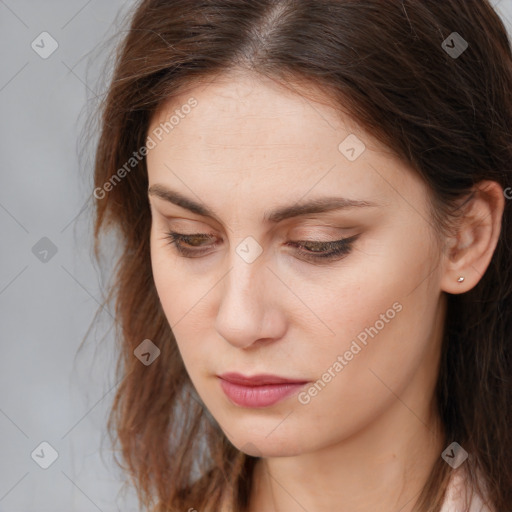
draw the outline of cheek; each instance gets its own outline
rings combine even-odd
[[[318,349],[307,354],[311,367],[316,369],[316,379],[299,400],[297,422],[312,422],[318,426],[317,431],[336,439],[341,435],[345,437],[360,431],[388,409],[396,404],[403,414],[410,414],[408,407],[417,411],[422,400],[428,400],[428,386],[435,380],[434,351],[429,334],[430,325],[425,319],[435,314],[435,304],[419,313],[412,300],[403,298],[392,303],[393,295],[380,302],[369,302],[364,312],[352,311],[352,317],[346,320],[352,332],[340,336],[334,348],[326,348],[320,356]],[[381,312],[388,321],[381,320]]]
[[[413,381],[421,381],[423,386],[435,378],[436,344],[433,328],[439,296],[434,285],[438,276],[435,271],[428,277],[435,262],[431,246],[420,236],[416,241],[411,234],[410,242],[397,250],[392,243],[386,251],[370,251],[375,256],[366,258],[364,266],[354,265],[350,272],[350,281],[343,276],[332,281],[334,301],[323,299],[316,305],[322,317],[337,335],[320,338],[314,349],[309,349],[306,357],[315,371],[316,384],[306,390],[307,396],[303,395],[304,415],[318,419],[325,425],[344,424],[347,429],[360,428],[361,424],[390,404]]]
[[[320,342],[332,358],[333,352],[341,354],[350,349],[353,340],[358,339],[363,348],[355,359],[362,360],[376,356],[389,357],[404,345],[410,347],[421,326],[429,317],[428,311],[439,296],[428,288],[428,276],[434,262],[432,246],[423,233],[414,234],[413,230],[399,235],[396,229],[378,239],[369,237],[367,242],[363,244],[336,270],[327,273],[317,282],[307,282],[298,276],[293,280],[287,281],[290,286],[317,314],[322,323],[308,314],[306,323],[300,324],[304,332],[315,330],[319,336],[315,348]],[[326,362],[321,351],[316,350],[311,352],[314,359]],[[436,277],[434,272],[431,279]]]
[[[414,325],[415,321],[424,317],[423,312],[429,297],[433,297],[432,290],[425,289],[433,262],[432,247],[423,233],[414,233],[413,228],[398,234],[395,228],[376,237],[369,236],[344,260],[329,268],[299,272],[283,269],[280,273],[287,285],[301,301],[296,300],[290,293],[286,310],[291,311],[288,306],[293,305],[292,317],[294,325],[305,333],[297,338],[314,342],[313,350],[318,348],[318,344],[338,350],[348,350],[352,340],[360,334],[363,343],[365,336],[370,337],[366,329],[377,328],[377,337],[391,330],[390,326]],[[399,345],[400,340],[393,338],[388,343]],[[316,349],[313,354],[321,356]],[[311,333],[315,333],[314,341]]]
[[[206,308],[208,304],[208,293],[216,283],[209,278],[199,279],[189,272],[184,270],[184,263],[182,258],[174,254],[172,247],[168,245],[166,240],[159,240],[151,235],[151,260],[154,282],[164,313],[176,339],[179,350],[186,366],[194,372],[195,365],[191,364],[204,358],[203,353],[208,341],[211,337],[211,331],[214,319],[209,318]],[[202,342],[205,346],[201,347]]]
[[[201,285],[200,280],[194,279],[184,268],[183,259],[176,252],[173,245],[168,240],[164,238],[164,229],[157,226],[152,229],[150,241],[152,271],[155,284],[161,303],[170,325],[173,326],[186,314],[187,310],[191,308],[191,303],[197,301],[199,297],[197,287]]]

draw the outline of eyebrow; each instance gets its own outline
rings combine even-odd
[[[278,223],[287,219],[309,214],[324,213],[335,210],[356,207],[376,207],[381,205],[374,202],[351,199],[340,197],[324,197],[310,200],[306,202],[297,202],[291,205],[278,208],[264,214],[263,221],[269,223]],[[212,218],[221,223],[216,214],[208,207],[192,200],[175,191],[171,190],[160,184],[155,184],[148,188],[148,195],[156,196],[166,201],[186,209],[198,215]]]

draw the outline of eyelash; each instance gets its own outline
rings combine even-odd
[[[341,258],[347,255],[351,252],[353,244],[360,235],[359,234],[339,240],[326,242],[311,241],[293,242],[288,242],[288,245],[303,247],[308,244],[315,246],[321,250],[318,251],[310,251],[298,250],[299,254],[306,259],[314,261],[328,261]],[[169,240],[169,244],[173,244],[180,255],[190,258],[199,257],[206,252],[203,250],[191,249],[183,246],[182,243],[194,238],[213,238],[213,236],[206,234],[184,234],[170,231],[166,234],[165,238]]]

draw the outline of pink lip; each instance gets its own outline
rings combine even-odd
[[[308,382],[288,379],[268,374],[262,374],[248,377],[235,373],[227,373],[219,376],[222,389],[229,399],[235,404],[244,407],[258,408],[270,406],[282,400],[297,391]]]

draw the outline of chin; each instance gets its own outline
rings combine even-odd
[[[230,441],[237,449],[250,456],[267,458],[270,457],[289,457],[298,455],[304,453],[305,447],[302,441],[293,439],[288,436],[286,438],[276,435],[272,440],[271,438],[274,434],[268,437],[262,436],[245,436],[238,440],[233,440],[228,437]]]

